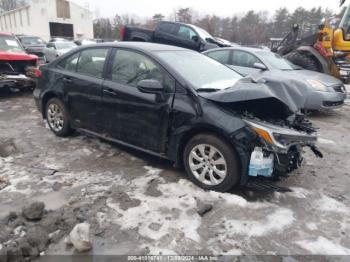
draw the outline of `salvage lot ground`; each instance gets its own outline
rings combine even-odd
[[[350,254],[350,162],[348,158],[350,151],[350,101],[341,109],[332,112],[312,114],[310,118],[320,129],[320,148],[324,154],[324,160],[316,159],[311,152],[306,152],[306,164],[287,179],[275,184],[292,190],[289,192],[277,192],[270,190],[241,189],[225,194],[203,191],[186,180],[182,170],[174,169],[171,164],[128,149],[77,134],[70,138],[57,138],[47,127],[36,109],[31,94],[16,93],[0,95],[0,190],[0,220],[4,221],[10,211],[20,212],[23,206],[34,201],[44,201],[47,209],[56,210],[65,210],[71,225],[85,220],[91,224],[94,248],[91,252],[95,254],[179,254],[271,254],[293,255],[312,254]],[[74,251],[63,244],[63,237],[70,232],[62,230],[57,241],[49,246],[46,254],[70,254]],[[202,217],[196,212],[205,204],[211,204],[214,208]]]

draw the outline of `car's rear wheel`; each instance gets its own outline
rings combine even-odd
[[[68,136],[71,132],[72,130],[70,124],[69,116],[65,107],[62,101],[57,98],[51,98],[46,105],[46,116],[48,124],[51,130],[58,136],[63,137]]]
[[[237,156],[231,145],[229,145],[223,140],[215,136],[208,134],[202,134],[194,137],[189,141],[185,148],[183,161],[187,173],[192,181],[197,185],[204,189],[217,191],[220,192],[226,192],[239,183],[240,176]]]

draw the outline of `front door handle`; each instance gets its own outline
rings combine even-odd
[[[74,81],[72,79],[68,77],[64,77],[63,80],[65,83],[71,83]]]
[[[113,96],[117,95],[117,94],[113,89],[109,88],[107,89],[103,89],[103,92],[108,95]]]

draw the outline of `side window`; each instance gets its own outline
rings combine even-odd
[[[122,50],[118,50],[114,58],[112,70],[112,81],[122,84],[131,86],[135,88],[140,80],[155,79],[162,83],[166,92],[173,92],[175,85],[175,80],[166,72],[159,66],[147,57],[138,53],[130,51]]]
[[[66,70],[71,72],[75,72],[77,67],[78,61],[80,54],[81,53],[77,53],[61,61],[57,66],[58,68]]]
[[[47,48],[52,48],[56,49],[56,47],[54,43],[48,43],[47,46]]]
[[[105,61],[109,50],[108,48],[97,48],[93,49],[82,50],[78,63],[77,70],[77,72],[86,75],[102,78]]]
[[[176,26],[173,24],[164,22],[162,23],[161,23],[159,27],[159,31],[166,33],[173,33],[174,30]]]
[[[254,67],[254,63],[262,63],[257,57],[251,54],[244,51],[235,51],[233,52],[232,61],[232,65],[234,65],[244,67],[248,67],[252,68]]]
[[[197,33],[189,27],[185,26],[180,26],[178,33],[178,36],[184,39],[188,40],[192,40],[194,36],[197,36]]]
[[[214,51],[207,54],[210,57],[219,62],[223,64],[229,64],[230,57],[231,51],[229,50],[224,50],[220,51]]]

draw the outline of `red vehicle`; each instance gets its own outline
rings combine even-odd
[[[11,34],[5,33],[0,33],[0,88],[7,88],[30,89],[35,86],[35,82],[33,78],[41,71],[37,70],[38,57],[34,55],[27,54],[23,47],[15,36]]]

